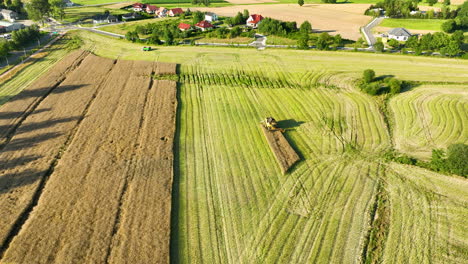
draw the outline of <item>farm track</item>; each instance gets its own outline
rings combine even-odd
[[[177,105],[175,81],[151,81],[152,74],[175,75],[175,64],[164,64],[145,62],[115,61],[88,55],[76,69],[67,74],[65,79],[35,105],[35,109],[23,120],[0,153],[1,164],[0,185],[0,210],[6,217],[1,219],[2,262],[27,263],[69,263],[77,261],[84,263],[148,263],[154,261],[161,263],[169,263],[169,243],[173,156],[172,152],[175,127],[175,113]],[[72,62],[77,58],[68,57]]]

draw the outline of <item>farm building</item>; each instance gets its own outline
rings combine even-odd
[[[116,16],[112,15],[107,15],[103,14],[105,15],[98,15],[93,18],[93,23],[95,24],[112,23],[118,22],[118,18]]]
[[[209,30],[213,28],[213,25],[209,22],[205,20],[199,22],[194,26],[197,28],[203,30],[201,31]]]
[[[217,21],[218,19],[218,18],[217,14],[216,14],[212,12],[207,12],[205,15],[205,20],[210,22]]]
[[[388,38],[391,39],[395,39],[399,41],[404,41],[409,40],[407,39],[413,35],[406,29],[404,28],[394,28],[388,32]]]
[[[145,9],[146,11],[146,13],[150,14],[154,14],[158,9],[158,7],[153,5],[148,4]]]
[[[170,9],[167,14],[172,17],[177,16],[183,13],[183,12],[182,8],[173,8],[175,9]]]
[[[138,13],[135,12],[131,13],[123,14],[122,17],[123,20],[130,20],[137,19],[141,18],[141,15]]]
[[[26,27],[22,24],[18,23],[12,23],[4,21],[0,21],[0,32],[9,32],[21,29]]]
[[[0,9],[0,19],[10,20],[8,21],[13,22],[18,19],[18,14],[15,12],[10,10],[4,9]]]
[[[246,22],[246,25],[253,28],[257,28],[259,23],[263,20],[263,16],[262,16],[258,14],[253,14],[251,15],[250,15]]]
[[[146,7],[146,5],[141,3],[136,3],[132,5],[134,11],[139,12],[143,11]]]
[[[182,31],[186,31],[191,29],[193,27],[189,24],[183,23],[180,23],[178,26],[178,28]]]

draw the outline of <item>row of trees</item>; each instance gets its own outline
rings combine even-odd
[[[452,33],[456,30],[467,30],[468,28],[468,1],[465,1],[463,5],[457,10],[457,12],[456,16],[442,24],[442,30],[448,33]]]
[[[420,55],[424,52],[430,54],[434,52],[438,52],[444,56],[457,56],[463,52],[462,47],[464,42],[464,38],[463,31],[457,31],[450,35],[442,32],[437,32],[433,34],[429,33],[422,36],[423,37],[418,38],[418,36],[411,36],[405,43],[401,43],[398,41],[393,39],[389,40],[388,44],[391,48],[395,50],[408,49],[412,50],[416,55]],[[378,42],[374,44],[374,49],[378,52],[384,52],[384,44],[379,40]]]
[[[264,18],[258,27],[258,31],[265,34],[269,34],[274,35],[287,37],[289,34],[294,33],[298,31],[297,24],[296,22],[285,22],[277,20],[270,18]]]
[[[250,15],[248,10],[245,9],[242,13],[240,12],[237,13],[236,16],[227,18],[225,21],[226,24],[231,25],[238,25],[245,24]]]
[[[63,19],[64,14],[65,2],[62,0],[29,0],[25,5],[25,9],[30,20],[37,21],[44,23],[45,17],[52,16],[56,18]]]
[[[11,37],[11,41],[8,41],[4,40],[0,41],[0,56],[5,56],[12,50],[17,49],[27,44],[32,41],[34,41],[40,37],[40,32],[38,26],[34,25],[32,25],[32,26],[12,32]]]
[[[12,10],[18,13],[22,13],[23,11],[23,5],[21,1],[22,0],[2,0],[4,1],[0,1],[0,9],[7,9]]]
[[[191,4],[194,5],[202,5],[209,6],[210,4],[210,0],[191,0]]]

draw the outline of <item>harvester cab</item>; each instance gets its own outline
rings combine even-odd
[[[277,121],[272,117],[266,117],[262,122],[263,126],[268,130],[271,131],[275,131],[280,130],[278,131],[284,132],[284,130],[280,128],[277,127]]]

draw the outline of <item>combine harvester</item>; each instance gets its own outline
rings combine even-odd
[[[266,117],[261,123],[261,127],[272,150],[280,166],[283,173],[284,174],[298,161],[300,160],[299,156],[291,146],[282,133],[286,131],[284,129],[277,127],[277,121],[272,117]]]

